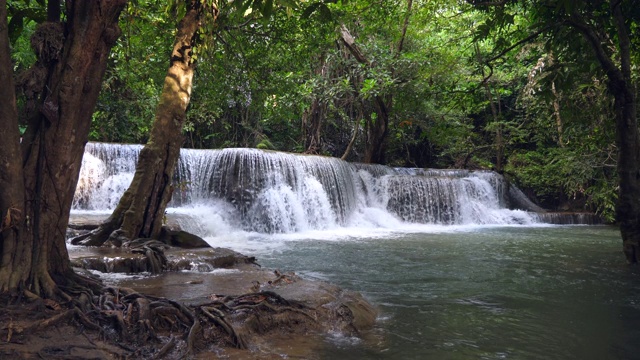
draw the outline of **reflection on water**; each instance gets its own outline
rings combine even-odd
[[[258,255],[261,264],[269,267],[296,271],[304,275],[321,278],[360,292],[380,307],[382,315],[380,325],[384,340],[373,347],[370,342],[335,341],[321,357],[331,359],[629,359],[640,357],[640,285],[638,269],[625,265],[618,230],[612,227],[572,227],[497,227],[476,229],[472,231],[435,234],[420,233],[391,235],[387,238],[334,241],[303,239],[288,242],[276,251],[270,250]]]

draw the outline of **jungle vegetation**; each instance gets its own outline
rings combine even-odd
[[[127,1],[0,0],[0,191],[1,231],[0,289],[1,293],[21,291],[35,297],[71,298],[70,292],[61,289],[99,286],[72,273],[65,246],[64,232],[86,140],[142,143],[153,139],[154,122],[174,121],[183,146],[203,148],[250,147],[336,156],[350,161],[375,162],[398,166],[492,169],[502,173],[548,209],[594,211],[620,224],[628,262],[638,262],[640,237],[640,191],[637,104],[639,2],[635,0],[586,1],[548,0],[336,1],[253,0],[232,2],[131,0]],[[180,79],[190,77],[167,101],[167,78]],[[170,73],[175,61],[182,62],[179,75]],[[185,25],[193,25],[184,37]]]
[[[305,8],[274,8],[267,21],[262,14],[250,15],[223,11],[215,23],[201,29],[202,44],[197,48],[193,92],[183,129],[185,147],[203,148],[250,147],[342,157],[350,161],[377,162],[395,166],[492,169],[504,174],[542,206],[554,210],[596,211],[610,222],[614,221],[618,184],[614,96],[608,87],[608,78],[584,37],[575,29],[554,24],[571,5],[581,12],[595,11],[561,1],[505,2],[506,8],[461,1],[372,1],[316,2]],[[158,1],[130,1],[119,19],[123,34],[111,52],[102,89],[93,117],[89,140],[111,142],[144,143],[148,139],[167,66],[167,54],[175,28],[176,10]],[[26,33],[15,42],[15,66],[29,66],[24,54],[28,39]],[[617,62],[616,35],[605,33],[606,49]],[[637,31],[637,10],[625,10],[629,31]],[[350,34],[361,57],[355,56],[343,38],[342,28]],[[606,12],[609,2],[583,3]],[[633,81],[637,76],[637,53],[631,65]],[[612,32],[615,27],[609,22],[604,30]]]

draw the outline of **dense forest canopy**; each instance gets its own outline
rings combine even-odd
[[[536,20],[514,11],[509,32],[501,33],[491,27],[494,17],[467,3],[452,1],[429,2],[411,1],[388,2],[362,1],[320,4],[330,11],[298,12],[287,9],[276,10],[269,23],[250,16],[221,18],[216,26],[208,30],[207,43],[199,51],[193,96],[185,126],[186,146],[208,148],[231,147],[255,147],[297,152],[309,151],[311,135],[316,135],[313,152],[364,162],[369,132],[380,116],[376,109],[376,97],[390,102],[388,132],[385,138],[385,163],[396,166],[481,168],[502,171],[545,207],[563,210],[585,209],[595,211],[613,221],[616,192],[616,152],[612,96],[607,92],[605,75],[593,57],[574,55],[591,51],[574,30],[561,35],[575,40],[561,41],[540,35],[500,55],[500,51],[527,37],[526,30]],[[167,63],[163,56],[170,43],[173,21],[172,10],[152,2],[130,3],[121,18],[123,37],[114,49],[92,125],[92,141],[145,142]],[[368,63],[359,62],[341,41],[339,27],[345,25]]]
[[[185,146],[198,148],[251,147],[337,156],[352,161],[376,161],[395,166],[493,169],[505,174],[545,208],[594,211],[613,222],[618,188],[615,100],[607,76],[587,39],[569,21],[575,12],[604,34],[603,45],[613,60],[619,61],[615,23],[610,20],[609,2],[535,1],[360,1],[315,1],[302,5],[287,1],[271,2],[259,11],[220,2],[218,19],[202,27],[194,53],[197,61],[192,96],[184,126]],[[129,0],[120,17],[121,37],[111,51],[89,135],[92,141],[144,143],[148,138],[162,86],[177,19],[183,15],[177,1]],[[18,112],[29,113],[28,86],[21,82],[21,75],[37,60],[29,46],[37,24],[47,15],[43,1],[8,1],[8,22],[12,58],[18,92]],[[627,30],[637,33],[639,8],[634,1],[622,1]],[[638,75],[638,52],[631,51],[631,79],[636,82]],[[638,37],[631,37],[632,50],[637,49]]]

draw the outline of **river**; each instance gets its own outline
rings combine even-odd
[[[501,175],[487,171],[412,169],[347,163],[338,159],[245,149],[199,150],[183,149],[174,181],[176,188],[168,215],[177,214],[183,229],[203,237],[213,246],[228,247],[257,258],[261,265],[328,281],[361,293],[380,308],[379,328],[357,338],[328,337],[323,359],[640,359],[640,269],[625,264],[619,232],[611,226],[556,226],[543,223],[549,218]],[[131,180],[141,146],[92,143],[87,145],[73,210],[110,212]]]
[[[289,235],[221,237],[210,240],[216,245],[223,245],[256,255],[262,265],[332,282],[361,293],[380,308],[379,329],[360,338],[329,337],[323,359],[631,359],[640,357],[640,293],[639,270],[624,263],[618,229],[602,226],[500,226],[496,227],[441,227],[428,232],[401,232],[325,233]]]

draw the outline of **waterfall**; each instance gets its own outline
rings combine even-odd
[[[233,149],[215,150],[182,149],[174,178],[174,192],[170,207],[172,211],[198,213],[205,223],[259,233],[290,233],[346,227],[385,227],[406,224],[465,225],[472,224],[527,224],[536,222],[537,217],[529,212],[509,209],[509,187],[501,175],[486,171],[418,169],[396,168],[379,165],[353,164],[335,158],[249,149]],[[113,209],[131,181],[141,146],[100,143],[89,143],[86,147],[80,177],[73,204],[74,211],[108,211]]]

